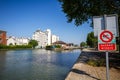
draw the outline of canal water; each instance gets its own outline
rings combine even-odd
[[[16,50],[0,51],[0,80],[64,80],[67,75],[69,71],[72,67],[74,63],[79,56],[81,52],[80,50],[67,51],[59,52],[49,51],[41,49],[37,49],[33,50]]]

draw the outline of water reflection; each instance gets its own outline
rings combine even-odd
[[[4,51],[0,51],[0,73],[4,73],[3,72],[5,68],[6,56],[6,52]],[[1,74],[0,76],[1,78]]]
[[[57,80],[64,80],[64,79],[71,68],[73,64],[76,60],[80,53],[80,51],[79,50],[64,52],[60,52],[48,51],[40,49],[35,49],[37,50],[18,50],[4,51],[0,51],[0,80]]]

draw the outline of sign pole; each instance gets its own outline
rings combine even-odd
[[[107,50],[106,53],[106,80],[109,80],[109,55]]]
[[[118,31],[118,17],[115,13],[114,15],[110,15],[98,16],[93,17],[94,27],[94,36],[97,36],[98,34],[98,50],[101,51],[105,51],[106,55],[106,80],[109,80],[110,79],[109,70],[109,56],[108,52],[111,51],[115,51],[116,49],[116,42],[115,37],[119,36],[118,35],[119,30],[118,32],[117,29]]]
[[[109,60],[108,51],[106,51],[106,80],[109,80]],[[104,28],[106,31],[107,27],[106,14],[105,16],[104,14]]]

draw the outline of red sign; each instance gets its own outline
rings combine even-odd
[[[112,32],[108,31],[109,30],[105,30],[101,32],[98,40],[98,50],[103,51],[111,51],[116,50],[116,43],[113,43],[112,39],[113,40],[114,39],[115,40],[114,36],[113,36]]]
[[[116,45],[111,43],[107,43],[105,44],[99,44],[99,50],[107,50],[105,51],[112,50],[110,51],[115,50],[116,50]]]
[[[104,42],[111,42],[113,38],[113,35],[110,31],[107,30],[103,31],[100,35],[100,39]]]

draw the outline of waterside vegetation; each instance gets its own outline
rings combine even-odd
[[[32,45],[8,45],[10,46],[4,45],[0,45],[0,49],[9,49],[7,50],[12,49],[25,49],[32,48]]]
[[[52,50],[56,48],[62,48],[61,45],[48,45],[48,47],[47,45],[45,49],[48,50]]]
[[[35,40],[30,40],[28,44],[29,45],[13,45],[12,43],[8,45],[4,45],[0,44],[0,49],[9,49],[7,50],[12,49],[28,49],[29,48],[30,49],[35,48],[38,44],[39,43]]]

